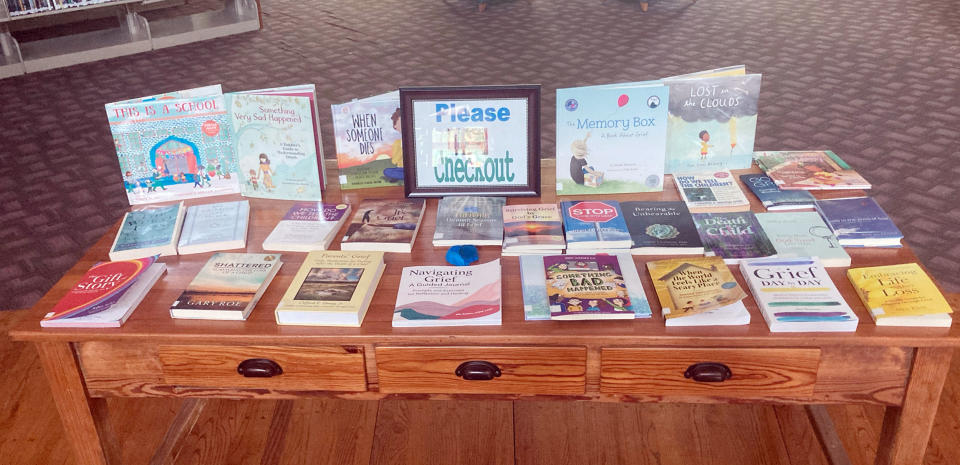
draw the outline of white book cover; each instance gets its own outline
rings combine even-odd
[[[483,264],[471,266],[425,266],[403,267],[393,318],[393,327],[496,325],[501,325],[501,261],[497,259]]]
[[[714,172],[677,174],[674,175],[675,183],[682,199],[687,205],[690,212],[725,211],[746,211],[750,209],[749,201],[730,172],[726,170],[719,170]]]
[[[741,300],[736,303],[704,312],[678,318],[665,319],[665,326],[670,327],[709,326],[722,326],[745,325],[750,323],[750,314]]]
[[[262,246],[264,250],[275,251],[283,251],[306,252],[318,250],[326,250],[350,213],[352,208],[347,204],[327,204],[320,202],[297,202],[288,211],[264,241]]]
[[[250,206],[248,200],[195,205],[190,206],[187,210],[178,246],[178,253],[183,254],[199,253],[245,247],[248,227]]]

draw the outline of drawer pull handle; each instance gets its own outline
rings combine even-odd
[[[692,379],[699,382],[722,382],[732,377],[732,373],[728,366],[721,363],[713,362],[701,362],[690,365],[684,373],[685,378]]]
[[[455,375],[466,380],[491,380],[496,377],[500,377],[502,373],[499,367],[491,362],[474,360],[476,361],[468,361],[461,364],[455,369]]]
[[[238,373],[246,377],[251,377],[266,378],[281,375],[283,371],[280,365],[272,360],[259,358],[257,359],[247,359],[240,363],[237,368]]]

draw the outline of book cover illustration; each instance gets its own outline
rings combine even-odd
[[[501,321],[501,261],[497,259],[483,264],[471,266],[426,266],[404,267],[400,280],[398,294],[393,316],[393,327],[414,326],[500,325]]]
[[[705,248],[730,263],[734,263],[743,258],[755,258],[772,256],[776,254],[776,249],[764,232],[753,213],[749,212],[735,212],[733,213],[715,213],[693,214],[692,216]]]
[[[131,211],[126,214],[110,253],[129,251],[132,250],[175,245],[179,232],[180,220],[183,214],[184,207],[182,202],[160,207],[151,207],[141,210]]]
[[[682,79],[675,78],[665,79],[664,83],[669,87],[669,111],[667,132],[665,173],[701,172],[713,170],[749,168],[752,162],[761,79],[759,74],[726,76],[712,76]]]
[[[309,97],[236,93],[228,95],[237,165],[243,180],[240,185],[242,194],[249,197],[295,200],[322,200],[322,191],[310,101]]]
[[[758,152],[754,154],[757,163],[765,172],[781,189],[788,190],[849,189],[870,189],[872,185],[833,152],[828,150],[819,151],[770,151]]]
[[[226,194],[240,192],[238,169],[233,151],[230,122],[222,94],[178,99],[170,99],[105,105],[106,111],[128,200],[131,205]]]
[[[520,247],[535,247],[551,249],[564,249],[565,243],[562,220],[558,207],[554,204],[533,204],[529,205],[510,205],[503,208],[504,229],[503,234],[503,248]]]
[[[551,319],[630,319],[635,318],[626,284],[617,257],[610,255],[559,255],[543,257]]]
[[[864,303],[878,322],[883,319],[894,317],[952,313],[952,309],[935,284],[917,263],[857,268],[852,268],[847,271],[848,277]]]
[[[281,265],[278,254],[228,253],[214,253],[208,261],[171,306],[171,311],[184,310],[244,311],[250,303],[254,301],[263,283],[272,277]]]
[[[331,105],[341,189],[349,189],[402,185],[404,180],[401,135],[401,119],[399,94],[397,91],[333,106]]]
[[[734,304],[742,300],[746,295],[723,260],[718,257],[695,257],[684,259],[668,259],[647,262],[647,266],[662,308],[664,318],[669,319],[683,317],[705,312]]]
[[[407,199],[403,200],[364,200],[358,207],[341,243],[360,242],[387,243],[411,243],[414,239],[422,216],[425,203],[424,199]]]
[[[697,249],[702,254],[703,245],[695,226],[691,215],[683,202],[671,201],[630,201],[620,203],[633,243],[631,248],[678,249]]]
[[[562,201],[561,206],[566,240],[568,248],[587,247],[610,248],[631,248],[631,237],[618,202],[611,200],[604,201]]]
[[[156,256],[140,259],[97,263],[87,271],[73,287],[44,317],[45,321],[57,320],[78,319],[107,311],[120,300],[124,294],[157,260]]]
[[[817,209],[830,226],[843,246],[866,246],[875,245],[889,247],[901,247],[900,241],[903,237],[902,233],[873,198],[869,197],[852,197],[846,198],[819,200],[815,201]]]
[[[674,179],[681,197],[692,212],[709,210],[740,211],[749,210],[749,201],[729,171],[722,170],[710,173],[694,174],[675,174]]]
[[[558,89],[556,118],[557,138],[557,161],[556,165],[557,193],[563,195],[575,195],[663,191],[664,155],[666,140],[668,89],[659,82]]]
[[[818,257],[824,266],[850,266],[850,257],[843,249],[836,237],[817,212],[807,212],[775,213],[756,213],[755,217],[774,246],[778,257],[790,258],[799,257]]]
[[[330,312],[359,312],[363,309],[365,300],[371,295],[383,269],[383,252],[355,251],[313,251],[308,254],[278,306],[278,319],[283,320],[279,314],[286,311],[315,310]]]
[[[454,242],[478,245],[501,245],[503,238],[503,208],[507,199],[500,197],[448,196],[441,199],[438,204],[435,233],[433,238],[435,245]]]

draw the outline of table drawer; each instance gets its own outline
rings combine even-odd
[[[700,396],[719,397],[770,398],[781,397],[802,398],[811,397],[814,392],[821,349],[799,348],[714,348],[602,348],[601,353],[601,392],[613,394],[630,394],[666,397]],[[706,363],[721,364],[729,370],[729,378],[717,382],[714,377],[723,370],[716,365],[710,366]]]
[[[442,393],[579,395],[585,393],[586,349],[582,347],[376,347],[377,368],[380,391],[386,393]],[[476,364],[472,367],[466,366],[459,377],[456,369],[466,362],[485,362],[491,365]],[[489,379],[463,379],[468,378],[484,378],[486,368],[499,371]]]

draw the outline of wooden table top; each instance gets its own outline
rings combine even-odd
[[[365,320],[360,328],[277,326],[273,312],[301,264],[306,253],[282,252],[283,266],[246,322],[171,319],[168,309],[213,252],[160,258],[169,269],[121,328],[85,329],[39,327],[39,320],[95,262],[107,260],[109,248],[119,227],[119,221],[31,309],[31,315],[10,333],[14,339],[40,341],[134,340],[169,343],[270,344],[360,344],[365,343],[471,345],[526,344],[589,344],[654,346],[736,347],[740,346],[789,347],[840,345],[911,346],[960,346],[960,328],[918,328],[876,327],[846,277],[846,268],[827,268],[832,279],[860,320],[856,333],[771,333],[751,296],[744,301],[752,316],[750,325],[666,328],[645,262],[668,257],[658,256],[634,256],[653,315],[652,319],[595,321],[524,321],[518,257],[503,257],[503,322],[502,326],[419,328],[392,328],[391,321],[401,271],[404,266],[445,264],[445,248],[431,246],[436,221],[437,199],[428,199],[425,215],[412,254],[388,253],[384,257],[387,265]],[[260,253],[262,242],[294,201],[251,199],[251,215],[246,252]],[[847,249],[854,267],[918,262],[909,247],[894,249],[873,248]],[[324,196],[326,202],[342,201],[356,205],[363,198],[403,198],[402,188],[382,188],[339,191],[336,168],[327,170],[331,186]],[[542,162],[543,195],[539,198],[508,198],[508,204],[549,203],[559,201],[554,191],[555,170],[552,158]],[[663,192],[596,196],[600,199],[657,201],[680,199],[671,175],[666,177]],[[480,246],[480,264],[500,257],[500,246]],[[863,195],[862,191],[814,191],[816,198],[831,198]],[[186,200],[188,205],[240,199],[235,195]],[[754,212],[765,211],[754,196],[747,192]],[[736,266],[730,266],[743,288],[748,289]],[[957,296],[949,296],[954,309],[960,307]],[[760,171],[756,169],[733,171],[734,175]],[[330,246],[339,249],[339,237]],[[562,197],[580,200],[587,197]]]

